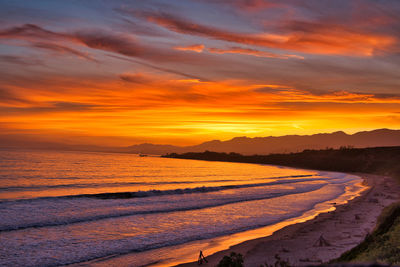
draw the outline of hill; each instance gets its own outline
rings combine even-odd
[[[339,149],[309,150],[304,150],[303,152],[284,154],[254,155],[243,155],[236,153],[223,153],[206,151],[201,153],[192,152],[180,154],[172,153],[163,156],[165,157],[187,159],[193,159],[215,161],[240,162],[247,163],[270,164],[300,168],[344,172],[359,172],[384,175],[390,175],[400,179],[400,150],[400,146],[394,147],[357,148],[343,147]]]
[[[237,137],[226,141],[214,140],[191,146],[180,146],[145,143],[124,147],[119,147],[103,145],[92,145],[49,142],[38,139],[15,135],[12,136],[0,134],[0,148],[6,148],[60,150],[87,151],[94,152],[138,153],[147,154],[161,155],[169,153],[175,153],[198,152],[211,151],[228,153],[233,152],[245,155],[298,152],[307,149],[339,148],[345,146],[349,146],[357,148],[372,147],[400,146],[400,130],[379,129],[377,130],[360,132],[353,134],[347,134],[341,131],[330,133],[323,133],[311,135],[295,135],[260,137],[248,138],[250,137]]]
[[[198,145],[181,147],[177,146],[145,144],[131,146],[125,149],[131,153],[163,154],[170,153],[202,152],[207,151],[223,152],[228,153],[233,152],[245,155],[298,152],[307,149],[339,148],[345,146],[349,146],[357,148],[369,147],[400,146],[400,130],[379,129],[377,130],[360,132],[350,135],[341,131],[332,133],[308,135],[291,135],[276,137],[257,137],[253,138],[243,137],[237,137],[227,141],[214,140],[202,143]]]

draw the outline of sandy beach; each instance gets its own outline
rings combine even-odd
[[[207,251],[203,251],[207,257],[208,263],[201,266],[216,266],[224,255],[228,255],[232,252],[241,253],[244,257],[244,262],[245,266],[259,266],[266,263],[271,264],[275,264],[275,255],[277,254],[284,260],[288,260],[291,266],[314,265],[323,263],[336,258],[346,251],[352,248],[361,242],[370,231],[371,233],[376,224],[377,219],[383,208],[398,200],[400,196],[400,185],[390,177],[358,173],[369,187],[362,195],[350,201],[346,204],[337,206],[335,210],[326,213],[322,213],[312,220],[287,226],[277,231],[272,235],[261,238],[250,240],[233,246],[226,250],[221,251],[211,255],[207,255]],[[179,265],[180,266],[198,266],[197,262],[193,262]]]

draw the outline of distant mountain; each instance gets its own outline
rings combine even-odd
[[[377,130],[360,132],[350,135],[341,131],[323,134],[305,135],[291,135],[276,137],[257,137],[253,138],[243,137],[237,137],[227,141],[214,140],[197,145],[180,147],[179,146],[146,144],[134,145],[126,148],[126,152],[133,153],[158,154],[196,152],[212,151],[219,152],[235,152],[245,155],[279,153],[286,153],[303,151],[305,149],[313,149],[336,148],[343,146],[351,146],[356,148],[371,147],[394,146],[400,146],[400,130],[379,129]]]
[[[65,150],[103,152],[136,153],[161,155],[169,153],[203,152],[205,151],[224,152],[228,153],[233,152],[239,153],[243,155],[252,155],[256,154],[263,155],[273,153],[282,153],[299,152],[308,149],[338,148],[342,146],[351,146],[357,148],[372,147],[395,146],[400,146],[400,130],[379,129],[377,130],[360,132],[350,135],[340,131],[331,133],[308,135],[289,135],[277,137],[257,137],[253,138],[243,137],[237,137],[227,141],[214,140],[191,146],[183,146],[163,145],[146,143],[125,147],[115,147],[84,145],[76,145],[57,143],[35,141],[28,138],[21,138],[17,139],[13,136],[0,135],[0,148],[7,148]]]
[[[131,153],[161,155],[168,153],[174,152],[176,153],[186,151],[184,147],[175,146],[171,145],[161,145],[157,144],[143,143],[145,144],[134,145],[123,149],[125,153],[126,152]]]

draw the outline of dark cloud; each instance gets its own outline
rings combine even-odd
[[[130,56],[137,56],[139,48],[137,44],[132,40],[126,37],[114,35],[100,31],[81,31],[70,33],[59,33],[45,29],[33,24],[25,24],[25,25],[13,27],[1,30],[0,31],[0,38],[7,39],[27,39],[27,41],[35,42],[37,39],[44,40],[53,39],[63,41],[68,41],[83,44],[89,47],[97,49],[121,53]],[[58,50],[63,49],[55,46],[51,47],[48,44],[44,45],[39,45],[39,49],[43,47],[54,50]]]
[[[148,20],[168,29],[176,32],[185,34],[198,35],[211,38],[234,42],[250,44],[261,45],[273,45],[274,42],[266,39],[256,38],[244,34],[236,33],[221,29],[216,27],[208,26],[196,23],[184,18],[160,12],[159,13],[149,12],[136,12],[133,14],[143,16]]]
[[[261,93],[275,93],[285,91],[289,91],[289,92],[294,89],[291,87],[285,86],[281,86],[271,85],[269,86],[265,86],[258,88],[253,89],[254,92]]]
[[[198,64],[207,62],[207,59],[200,57],[184,55],[184,54],[169,49],[164,49],[152,46],[153,45],[143,45],[137,40],[127,35],[116,34],[104,31],[94,30],[92,31],[79,31],[72,34],[71,39],[75,42],[79,43],[91,48],[115,53],[126,56],[148,60],[155,62],[170,62],[191,63],[196,59]]]
[[[142,45],[139,41],[128,34],[118,34],[102,30],[83,30],[71,32],[60,33],[48,30],[36,25],[30,24],[0,30],[0,39],[21,39],[30,42],[35,46],[39,43],[38,48],[61,52],[66,52],[79,56],[88,57],[81,52],[64,45],[67,42],[74,44],[82,45],[90,48],[114,53],[130,57],[138,58],[155,62],[165,62],[192,63],[209,65],[213,58],[209,56],[190,55],[176,51],[170,48],[162,48],[151,45]],[[63,46],[51,44],[43,41],[50,40],[65,42]]]
[[[243,11],[257,11],[280,6],[281,6],[286,4],[282,1],[260,0],[206,0],[207,2],[212,3],[225,5],[227,6],[231,6]],[[205,0],[201,0],[199,1],[203,1]]]
[[[92,61],[96,61],[94,58],[87,53],[82,52],[78,50],[65,46],[57,44],[52,43],[38,42],[32,44],[32,47],[38,48],[51,51],[62,54],[70,54],[78,57],[81,58]]]
[[[68,38],[69,36],[65,34],[58,33],[51,31],[43,29],[43,28],[33,24],[23,24],[25,25],[12,27],[6,29],[0,30],[0,38],[40,38],[49,39]]]
[[[69,33],[59,33],[45,29],[33,24],[26,24],[21,26],[13,27],[6,29],[0,31],[0,38],[5,38],[9,39],[18,38],[28,38],[28,40],[33,41],[39,39],[43,40],[51,39],[55,39],[79,43],[91,48],[113,52],[114,52],[129,56],[139,56],[143,50],[133,39],[120,35],[113,34],[98,30],[88,31],[80,31]],[[66,49],[60,47],[45,45],[46,46],[41,45],[40,48],[46,47],[46,48],[55,50]]]
[[[74,110],[72,111],[81,110],[87,110],[98,107],[100,106],[96,105],[78,102],[68,102],[60,101],[56,101],[54,102],[49,102],[49,103],[51,106],[51,108],[61,111],[69,111]]]
[[[7,55],[0,55],[0,62],[5,62],[13,64],[22,65],[26,66],[27,65],[44,65],[43,61],[35,58],[25,56]]]
[[[169,32],[158,28],[159,27],[154,27],[154,25],[149,24],[140,20],[134,20],[136,21],[123,17],[122,18],[122,23],[118,25],[120,29],[124,29],[125,31],[136,34],[141,36],[158,37],[170,37],[171,35]],[[122,11],[117,10],[121,13],[123,13],[123,11]]]
[[[43,113],[66,112],[72,112],[87,111],[94,110],[98,111],[100,110],[104,110],[104,106],[100,106],[91,104],[76,102],[53,101],[51,102],[44,102],[38,103],[30,102],[30,105],[25,107],[15,107],[17,106],[9,107],[0,107],[0,111],[6,114],[12,114],[17,115],[39,113]]]
[[[26,100],[17,95],[13,92],[10,90],[4,88],[0,88],[0,103],[15,104],[26,103],[30,102]]]
[[[144,47],[142,47],[135,41],[131,38],[103,32],[101,31],[90,31],[92,32],[85,31],[81,31],[76,33],[70,36],[77,41],[91,48],[112,52],[114,52],[128,56],[137,57],[141,56],[145,51]]]
[[[143,84],[147,84],[151,82],[151,79],[141,74],[123,74],[119,75],[120,79],[126,82],[132,83]]]
[[[393,93],[368,93],[372,95],[373,95],[377,98],[384,99],[400,99],[400,93],[397,94]],[[363,92],[365,94],[369,94],[364,92]],[[356,92],[354,93],[358,93],[360,92]]]
[[[225,53],[234,54],[249,55],[258,57],[269,58],[287,59],[291,58],[304,59],[304,57],[296,55],[281,54],[273,53],[265,51],[243,47],[235,46],[231,46],[231,47],[220,49],[222,48],[215,48],[211,47],[206,50],[211,53],[222,54],[227,54]]]
[[[129,58],[121,57],[122,56],[109,55],[110,57],[125,61],[131,62],[137,64],[152,68],[153,69],[158,70],[169,73],[174,74],[188,78],[193,79],[197,79],[201,81],[211,81],[211,80],[202,76],[193,75],[191,74],[175,70],[162,67],[151,64],[137,60]]]

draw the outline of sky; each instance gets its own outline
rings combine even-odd
[[[44,0],[0,0],[0,137],[15,141],[24,140],[114,146],[123,146],[147,142],[159,144],[189,145],[215,139],[226,140],[239,136],[257,137],[330,132],[342,130],[349,133],[380,128],[400,129],[400,16],[400,0],[289,0],[283,1],[261,0],[148,0],[144,1]]]

